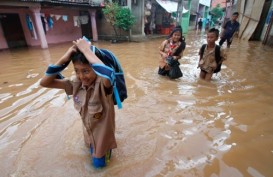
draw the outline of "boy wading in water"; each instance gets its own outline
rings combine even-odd
[[[239,14],[238,12],[234,12],[232,15],[231,20],[227,21],[224,25],[222,30],[221,39],[219,42],[219,44],[221,47],[226,40],[227,42],[227,48],[230,48],[230,46],[232,42],[233,38],[236,33],[238,33],[240,25],[241,24],[237,21]]]
[[[50,65],[47,70],[45,75],[39,84],[44,87],[60,89],[64,89],[67,95],[73,95],[74,106],[81,116],[83,124],[83,133],[85,142],[91,153],[93,166],[96,168],[100,168],[106,166],[110,159],[112,149],[117,147],[115,136],[115,116],[114,103],[112,98],[113,94],[113,89],[112,82],[108,79],[101,77],[95,73],[96,69],[95,68],[101,67],[105,69],[102,61],[90,50],[91,44],[83,39],[79,39],[73,42],[73,44],[59,60],[55,65]],[[69,65],[70,61],[72,61],[76,76],[71,79],[60,79],[59,75],[62,70]],[[111,79],[112,71],[108,71],[109,75]]]
[[[204,50],[201,48],[199,52],[200,58],[198,66],[199,69],[199,66],[201,70],[200,73],[200,78],[206,80],[206,81],[210,81],[212,77],[213,73],[215,73],[218,66],[225,60],[226,60],[226,55],[225,50],[216,45],[215,43],[218,39],[219,35],[219,30],[214,28],[213,28],[209,30],[207,34],[207,43],[204,47]],[[217,61],[216,54],[217,51],[219,55],[219,61]]]

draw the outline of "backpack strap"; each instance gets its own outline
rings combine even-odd
[[[216,62],[218,65],[221,60],[220,49],[221,47],[218,45],[216,45],[215,48],[215,56]],[[200,54],[201,58],[203,58],[204,52],[205,49],[207,45],[205,44],[203,44],[200,50]]]
[[[108,79],[113,87],[113,92],[116,99],[117,104],[119,109],[123,108],[122,107],[122,104],[120,99],[116,84],[116,75],[114,69],[106,65],[100,64],[92,64],[91,66],[95,73],[100,76],[104,78]],[[101,50],[95,47],[96,46],[91,46],[91,51],[95,53],[96,49],[97,50],[101,53],[104,58],[107,54],[116,59],[112,53],[108,51],[106,53],[106,50]]]
[[[216,45],[215,50],[215,55],[216,63],[219,64],[221,60],[220,50],[220,46],[218,45]]]
[[[203,44],[200,50],[200,59],[203,58],[204,52],[207,45],[208,44]]]
[[[112,86],[113,84],[114,86],[115,78],[115,74],[114,70],[110,67],[103,64],[92,64],[91,66],[95,73],[100,76],[109,80]],[[95,47],[96,46],[91,46],[91,51],[95,53],[95,50],[100,50]],[[101,50],[100,52],[102,53]]]

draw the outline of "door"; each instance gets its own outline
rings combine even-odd
[[[20,19],[18,14],[0,14],[2,18],[1,19],[1,20],[3,31],[4,34],[9,48],[23,47],[27,46],[27,45],[23,31]]]
[[[81,25],[82,35],[88,38],[89,39],[93,38],[92,37],[92,33],[90,32],[92,32],[89,13],[88,11],[80,11],[80,19]]]

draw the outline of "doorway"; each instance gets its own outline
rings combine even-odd
[[[1,20],[3,32],[7,42],[9,48],[25,47],[27,45],[23,31],[22,25],[18,14],[0,14],[1,18],[0,20]]]
[[[93,38],[92,37],[91,31],[92,32],[90,20],[90,16],[88,11],[80,11],[80,19],[81,25],[82,35],[88,38],[89,39]]]

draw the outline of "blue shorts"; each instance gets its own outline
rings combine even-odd
[[[106,155],[102,156],[104,157],[98,158],[92,156],[93,152],[93,148],[91,146],[90,151],[92,159],[92,165],[96,168],[101,168],[106,166],[110,161],[112,150],[107,151]]]

